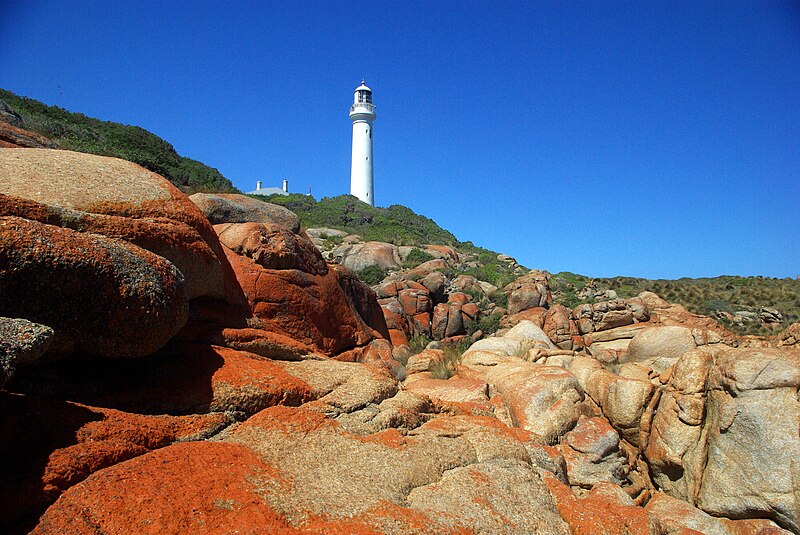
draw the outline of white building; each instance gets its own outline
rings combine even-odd
[[[248,192],[248,194],[252,194],[268,196],[273,194],[288,195],[288,180],[283,179],[282,188],[272,187],[262,188],[262,181],[257,181],[256,186],[256,190]]]
[[[349,112],[349,116],[353,126],[352,143],[351,176],[351,184],[350,193],[369,205],[374,206],[373,148],[372,149],[373,128],[372,123],[376,118],[375,107],[372,101],[372,92],[362,79],[361,85],[354,91],[354,100]]]

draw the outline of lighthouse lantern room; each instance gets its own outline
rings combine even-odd
[[[349,116],[353,127],[352,139],[351,184],[350,194],[374,207],[373,150],[372,146],[373,132],[373,122],[376,118],[375,107],[372,100],[372,92],[362,79],[361,85],[355,89],[353,103],[350,108]]]

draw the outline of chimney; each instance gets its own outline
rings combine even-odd
[[[288,180],[284,179],[283,181],[282,188],[284,192],[288,193]]]
[[[262,188],[262,181],[257,181],[256,186],[256,190],[261,190]]]

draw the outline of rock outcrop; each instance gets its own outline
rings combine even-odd
[[[226,269],[226,262],[214,230],[201,211],[167,180],[135,164],[119,159],[60,150],[32,149],[21,150],[5,149],[0,152],[0,215],[16,216],[63,228],[124,240],[169,260],[183,274],[188,298],[206,297],[236,302],[235,285]]]
[[[266,223],[285,228],[294,233],[298,233],[300,229],[300,222],[298,217],[287,208],[237,194],[217,194],[195,193],[188,198],[199,207],[212,225],[227,223]]]
[[[677,362],[654,416],[645,454],[653,472],[654,482],[668,494],[694,505],[712,515],[733,518],[768,518],[793,531],[799,531],[797,485],[800,476],[794,460],[800,452],[800,441],[797,430],[800,425],[800,405],[796,392],[800,384],[800,354],[792,351],[717,348],[692,350]]]
[[[370,246],[353,237],[300,231],[297,218],[258,200],[236,195],[195,195],[192,202],[158,176],[128,162],[55,150],[1,149],[0,158],[0,436],[0,482],[0,530],[4,533],[500,533],[595,534],[784,533],[800,531],[798,492],[800,354],[793,329],[769,339],[737,340],[711,319],[691,314],[648,293],[622,300],[613,292],[590,292],[597,301],[570,309],[553,303],[546,272],[533,272],[506,286],[508,311],[497,289],[473,276],[455,276],[445,268],[462,259],[450,248],[426,246],[435,259],[392,275],[372,290],[345,266],[327,261],[315,244],[340,241],[353,255],[402,263],[414,248]]]
[[[63,355],[78,351],[98,356],[127,358],[148,355],[160,348],[185,325],[188,317],[188,300],[183,276],[170,262],[135,245],[98,235],[82,233],[16,217],[0,217],[0,310],[3,314],[26,319],[51,327],[55,333],[49,348],[50,354]]]

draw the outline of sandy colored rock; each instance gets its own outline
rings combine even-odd
[[[357,272],[371,266],[376,266],[388,270],[400,269],[401,265],[401,260],[396,246],[387,243],[370,241],[361,243],[340,245],[331,252],[331,258],[335,260],[349,269]]]
[[[633,312],[625,300],[618,299],[607,301],[603,301],[592,305],[592,322],[594,331],[601,331],[631,324],[634,323]]]
[[[697,347],[691,329],[678,326],[664,326],[662,327],[654,327],[641,331],[634,336],[628,347],[626,361],[644,363],[660,372],[673,365],[685,353]]]
[[[325,274],[328,270],[327,264],[317,249],[307,240],[281,226],[270,223],[227,223],[214,226],[222,244],[235,253],[250,258],[258,264],[268,269],[296,269],[313,274]]]
[[[573,428],[582,412],[583,390],[574,376],[564,368],[537,365],[516,359],[487,368],[484,380],[492,386],[493,390],[502,395],[504,404],[515,426],[533,432],[548,444],[555,444],[560,437]]]
[[[531,321],[523,320],[508,331],[503,337],[504,339],[530,343],[539,343],[544,347],[551,349],[556,349],[545,332]]]
[[[405,386],[408,391],[427,396],[432,399],[451,402],[466,403],[483,403],[488,401],[488,384],[480,380],[458,377],[456,376],[446,380],[440,379],[424,379],[415,381]]]
[[[298,216],[285,207],[238,194],[218,194],[195,193],[188,198],[200,208],[212,225],[228,223],[265,223],[277,225],[294,233],[298,233],[300,229],[300,222]]]
[[[109,468],[68,490],[42,518],[34,533],[88,532],[89,526],[113,533],[134,528],[141,533],[178,532],[195,529],[223,533],[236,529],[255,532],[286,533],[302,532],[361,533],[459,533],[472,532],[515,533],[520,525],[529,533],[568,534],[524,443],[524,433],[509,429],[490,418],[459,417],[437,418],[404,436],[392,430],[360,436],[344,430],[336,422],[310,410],[288,409],[266,410],[241,425],[222,442],[200,442],[175,445]],[[108,492],[119,487],[150,489],[144,502],[134,493]]]
[[[632,444],[637,446],[641,444],[641,428],[642,420],[655,393],[655,387],[648,381],[619,376],[606,370],[598,361],[585,357],[575,357],[570,364],[569,370],[577,379],[582,388],[602,410],[604,415],[623,438]]]
[[[420,372],[424,372],[431,371],[437,368],[437,367],[441,369],[444,365],[445,360],[444,351],[437,349],[425,349],[419,353],[411,356],[406,364],[406,367],[409,374]]]
[[[732,520],[714,517],[694,507],[687,503],[660,492],[656,492],[646,506],[646,510],[652,515],[657,518],[667,533],[679,533],[683,530],[693,530],[700,533],[712,535],[787,535],[791,532],[782,529],[772,522],[767,520]]]
[[[571,318],[571,311],[559,304],[551,307],[548,311],[544,323],[543,330],[556,347],[569,350],[573,349],[573,336],[578,335],[578,330]]]
[[[798,475],[792,460],[800,453],[800,442],[796,430],[800,424],[800,408],[796,394],[800,379],[800,356],[794,351],[738,349],[710,346],[689,352],[677,362],[653,419],[649,440],[645,453],[656,483],[668,494],[686,501],[712,515],[733,518],[769,518],[782,527],[794,531],[798,529],[796,486]]]
[[[501,320],[500,325],[503,328],[509,328],[513,327],[524,320],[528,320],[532,322],[540,328],[543,328],[547,310],[543,307],[536,307],[521,311],[515,314],[506,316]]]
[[[620,451],[620,440],[618,434],[604,418],[597,417],[580,419],[574,429],[566,434],[560,448],[567,464],[567,477],[570,485],[590,489],[598,483],[605,482],[621,485],[626,479],[628,471],[625,457]]]
[[[786,529],[800,532],[800,499],[797,492],[797,483],[800,479],[800,468],[795,461],[800,455],[800,401],[797,396],[800,379],[800,352],[794,351],[732,349],[721,354],[709,374],[708,388],[709,392],[706,421],[708,452],[696,506],[713,515],[734,518],[758,517],[771,519]]]

